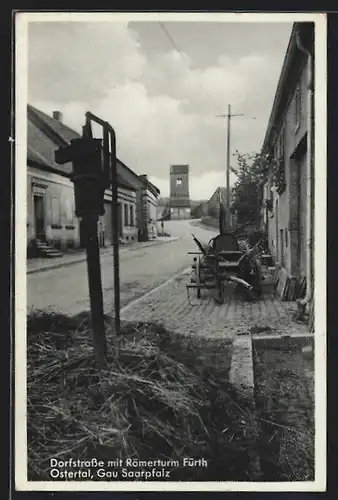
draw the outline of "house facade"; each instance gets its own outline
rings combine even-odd
[[[196,206],[191,210],[191,216],[194,218],[210,217],[216,221],[219,221],[220,215],[221,205],[226,208],[227,190],[225,187],[218,187],[214,192],[208,201],[203,201]],[[236,225],[236,214],[230,212],[230,230],[235,229]]]
[[[157,219],[158,203],[160,194],[160,190],[148,180],[147,174],[138,175],[132,170],[120,161],[117,167],[120,174],[134,187],[136,194],[136,224],[138,235],[138,240],[142,241],[146,241],[157,237]]]
[[[204,217],[208,215],[208,202],[206,201],[202,201],[202,202],[191,208],[191,217],[194,218],[200,218]]]
[[[59,165],[55,163],[54,155],[57,148],[69,145],[71,140],[81,137],[78,133],[63,124],[61,113],[55,112],[52,118],[28,104],[27,115],[28,120],[27,131],[27,240],[28,250],[36,247],[36,242],[45,242],[49,245],[63,251],[84,246],[83,230],[81,220],[75,216],[74,186],[70,178],[72,164]],[[138,241],[138,231],[136,221],[136,188],[125,178],[123,165],[118,161],[118,185],[119,233],[121,238],[128,242]],[[98,234],[101,247],[112,244],[112,197],[111,190],[106,190],[104,197],[105,214],[99,218],[98,227]]]
[[[291,35],[280,77],[262,150],[270,157],[271,163],[267,181],[264,187],[262,214],[263,226],[267,231],[270,251],[276,263],[285,269],[289,277],[305,278],[311,288],[313,281],[314,237],[313,217],[314,213],[314,187],[313,92],[314,44],[314,25],[310,23],[295,23]]]
[[[215,191],[211,197],[208,202],[208,215],[216,219],[220,218],[219,217],[220,211],[220,205],[221,201],[224,205],[226,204],[227,190],[226,188],[222,187],[218,187]]]
[[[160,190],[148,180],[148,176],[144,174],[139,176],[142,183],[139,202],[140,206],[139,210],[140,216],[139,226],[140,230],[140,238],[145,241],[157,238],[157,224],[158,202],[160,194]]]
[[[227,205],[227,200],[228,192],[227,188],[223,187],[218,187],[213,194],[207,203],[208,209],[208,215],[213,218],[219,220],[220,215],[221,205],[222,203],[223,210]],[[232,213],[228,214],[229,220],[228,219],[229,225],[229,229],[231,230],[235,228],[236,220],[236,215]],[[231,195],[230,197],[230,205],[231,203]]]

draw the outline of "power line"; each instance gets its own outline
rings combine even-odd
[[[181,50],[177,43],[169,32],[167,28],[165,27],[164,23],[159,21],[158,23],[166,36],[175,50],[181,55],[185,54],[186,53],[182,50]],[[207,97],[212,98],[212,97],[206,89],[206,88],[202,86],[201,82],[197,79],[196,80],[197,82],[202,91]],[[221,109],[217,104],[216,106],[217,110],[220,114],[215,116],[219,117],[227,117],[227,114],[222,113]],[[233,114],[230,116],[245,116],[247,115],[239,114]],[[257,118],[253,115],[252,119],[256,120]]]
[[[173,37],[169,32],[162,22],[158,22],[158,23],[166,36],[175,50],[181,55],[185,54],[180,48],[176,42],[175,41]],[[207,97],[211,99],[212,99],[212,97],[202,85],[199,79],[197,78],[196,77],[196,81],[202,91],[205,95]],[[217,110],[221,113],[221,112],[220,108],[216,105]]]
[[[170,34],[162,22],[159,22],[159,24],[161,28],[164,32],[166,36],[169,40],[172,45],[175,49],[175,50],[181,54],[182,52],[179,48]]]

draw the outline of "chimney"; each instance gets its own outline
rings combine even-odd
[[[63,116],[61,112],[59,111],[53,111],[53,118],[61,123],[63,122]]]

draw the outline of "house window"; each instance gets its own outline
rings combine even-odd
[[[296,132],[298,129],[300,124],[301,118],[301,88],[300,84],[299,84],[296,90],[295,95],[295,120]]]
[[[64,202],[65,207],[65,217],[66,221],[68,224],[72,224],[74,221],[74,215],[75,215],[73,203],[71,198],[66,198]]]
[[[283,129],[278,139],[275,146],[275,157],[277,162],[276,169],[274,175],[274,183],[276,187],[277,192],[280,196],[284,192],[286,187],[285,170],[285,134]]]
[[[61,221],[60,201],[60,198],[56,197],[52,197],[52,224],[55,225],[60,225]]]
[[[134,208],[131,204],[130,207],[130,226],[134,226]]]
[[[176,181],[176,186],[180,186],[182,183],[182,178],[177,178]]]
[[[284,130],[282,130],[275,144],[275,158],[277,159],[282,158],[284,157],[285,143],[285,137]]]
[[[129,225],[128,216],[128,205],[126,204],[124,204],[124,225],[127,226]]]

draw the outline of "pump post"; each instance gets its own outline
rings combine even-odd
[[[55,151],[55,162],[61,164],[72,162],[73,166],[72,179],[74,183],[75,201],[75,211],[77,216],[82,218],[86,249],[88,280],[92,327],[92,338],[97,365],[100,369],[106,366],[106,356],[107,352],[104,319],[104,314],[99,245],[98,236],[98,217],[104,213],[103,203],[104,187],[102,168],[102,141],[91,137],[88,131],[88,127],[83,127],[83,138],[71,140],[71,145]]]

